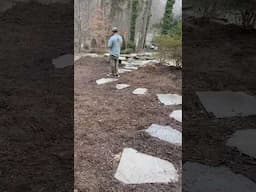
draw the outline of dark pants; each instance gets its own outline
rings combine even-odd
[[[111,72],[113,76],[117,76],[118,74],[118,69],[119,61],[118,57],[116,57],[112,55],[111,54],[110,58]]]

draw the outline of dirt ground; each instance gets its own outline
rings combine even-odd
[[[69,67],[61,70],[55,70],[51,60],[59,55],[73,52],[73,9],[69,8],[73,5],[53,4],[48,6],[35,3],[19,3],[17,6],[0,15],[0,41],[2,46],[0,48],[0,82],[1,86],[0,93],[0,143],[1,147],[0,158],[0,191],[4,192],[25,191],[37,192],[54,191],[64,192],[73,188],[73,117],[72,113],[73,109],[73,67]]]
[[[106,76],[110,69],[107,61],[103,58],[91,58],[87,57],[79,59],[75,64],[75,189],[82,192],[92,191],[95,192],[126,192],[131,191],[144,192],[156,192],[165,191],[176,192],[181,190],[181,147],[175,146],[151,137],[142,131],[147,128],[153,123],[157,123],[163,125],[171,125],[178,130],[182,130],[181,123],[177,123],[168,116],[176,108],[159,104],[156,93],[174,93],[181,94],[182,78],[181,71],[176,69],[160,65],[146,67],[129,73],[121,74],[118,83],[129,83],[131,87],[121,90],[116,90],[115,86],[116,82],[103,85],[97,85],[95,81]],[[166,185],[160,184],[124,185],[113,177],[118,166],[119,158],[116,158],[122,151],[125,147],[131,147],[141,152],[161,158],[173,163],[178,170],[180,175],[179,182]],[[150,89],[146,95],[133,95],[132,92],[136,87],[144,87]]]
[[[222,25],[214,23],[206,24],[199,24],[196,20],[189,18],[183,24],[183,61],[183,133],[183,162],[190,161],[216,166],[225,165],[231,168],[233,172],[242,174],[248,177],[256,183],[256,160],[234,149],[225,146],[227,139],[238,129],[256,129],[256,116],[217,119],[211,114],[206,113],[197,96],[195,91],[220,90],[243,91],[252,95],[256,95],[256,39],[255,37],[256,31],[244,32],[239,27],[232,25]]]

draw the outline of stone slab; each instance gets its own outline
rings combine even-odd
[[[70,66],[72,66],[74,63],[74,55],[72,54],[65,54],[67,55],[63,55],[56,58],[52,60],[52,62],[56,69],[57,68],[64,68]]]
[[[157,94],[157,96],[160,102],[164,104],[165,105],[178,105],[182,104],[182,96],[175,94]]]
[[[242,175],[233,173],[229,168],[223,166],[219,167],[215,167],[207,166],[202,164],[190,162],[186,162],[183,166],[183,190],[187,192],[252,192],[256,191],[256,184],[246,177]]]
[[[216,92],[212,91],[209,91],[205,92],[197,92],[198,97],[199,96],[200,100],[202,103],[207,112],[212,112],[217,118],[221,118],[239,116],[243,116],[256,115],[256,97],[254,96],[249,95],[243,92],[221,91]]]
[[[164,141],[168,142],[172,144],[178,145],[182,145],[182,134],[181,132],[174,129],[170,126],[164,126],[156,124],[152,124],[147,130],[146,128],[146,132],[152,136]]]
[[[99,85],[113,82],[117,81],[119,79],[113,78],[103,78],[96,80],[96,83]]]
[[[182,122],[182,110],[177,110],[173,111],[170,115],[170,118],[172,118],[176,120],[177,121]]]
[[[131,72],[133,70],[125,69],[120,68],[119,70],[118,68],[118,72],[121,74],[129,72]]]
[[[130,87],[130,85],[128,84],[117,84],[116,86],[116,90],[117,88],[118,90]]]
[[[119,165],[117,170],[115,174],[115,178],[122,182],[126,184],[133,184],[156,183],[161,183],[178,182],[178,176],[177,171],[172,163],[165,160],[142,153],[139,152],[131,148],[124,148]]]
[[[256,129],[246,129],[244,130],[239,130],[235,132],[227,142],[227,145],[231,147],[236,147],[240,152],[250,156],[256,158]]]
[[[146,94],[147,90],[146,88],[138,88],[134,90],[133,93],[134,94],[138,95],[142,95]]]

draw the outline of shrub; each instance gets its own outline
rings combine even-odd
[[[182,65],[182,42],[181,37],[177,36],[176,37],[168,35],[164,35],[157,38],[156,39],[158,46],[158,53],[157,55],[160,60],[161,63],[170,61],[174,60],[177,66],[181,67]]]

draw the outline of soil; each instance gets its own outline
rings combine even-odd
[[[131,191],[146,192],[153,192],[168,191],[172,192],[181,191],[181,147],[173,145],[155,138],[150,137],[143,130],[147,128],[153,123],[164,125],[172,125],[176,130],[182,131],[181,123],[169,118],[169,114],[176,108],[181,108],[181,106],[172,107],[163,105],[158,101],[156,93],[172,93],[181,94],[182,78],[181,71],[174,68],[160,65],[148,66],[128,73],[122,74],[118,82],[130,84],[132,86],[119,91],[115,88],[116,82],[102,85],[97,85],[95,81],[106,76],[110,69],[109,63],[103,58],[92,58],[88,57],[79,59],[75,64],[75,189],[82,192],[90,191],[97,192],[126,192]],[[178,183],[160,184],[124,185],[113,177],[117,168],[122,150],[127,147],[131,147],[141,152],[161,158],[173,163],[180,175],[180,179]],[[133,95],[132,91],[140,86],[148,89],[147,95]]]
[[[216,166],[224,165],[230,168],[233,172],[242,174],[248,177],[256,183],[256,159],[240,153],[237,149],[226,146],[227,139],[238,129],[256,129],[256,116],[227,118],[217,119],[211,114],[207,113],[196,95],[196,91],[218,91],[222,90],[243,91],[251,95],[256,95],[256,39],[255,37],[256,31],[245,32],[240,27],[232,25],[223,25],[215,23],[203,24],[192,18],[186,18],[183,24],[183,105],[183,162],[189,161],[198,162],[209,165]]]
[[[0,142],[1,148],[0,157],[1,161],[0,168],[0,191],[6,191],[10,192],[19,191],[39,191],[43,192],[48,191],[68,192],[73,188],[73,117],[72,112],[74,107],[73,100],[73,66],[60,70],[55,70],[52,64],[52,59],[64,54],[73,52],[73,4],[53,4],[48,6],[35,3],[18,3],[16,6],[0,15],[0,40],[1,44],[0,53],[0,82],[1,86],[0,93]]]

